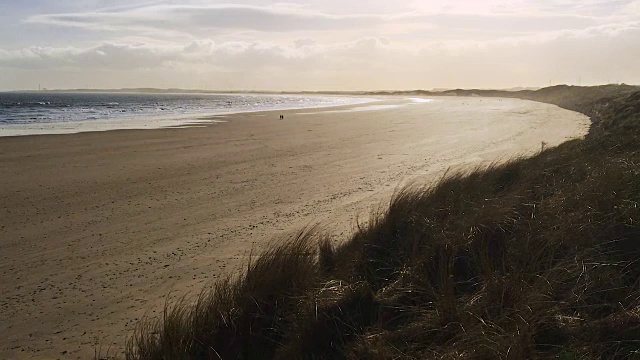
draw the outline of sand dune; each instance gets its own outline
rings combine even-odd
[[[369,109],[346,108],[287,111],[282,121],[276,113],[237,114],[223,118],[227,123],[176,129],[114,131],[65,135],[0,138],[0,277],[0,358],[91,358],[97,348],[118,352],[128,331],[144,313],[159,314],[168,293],[197,292],[205,283],[236,270],[251,249],[258,250],[273,237],[315,223],[325,223],[337,242],[347,237],[357,218],[365,221],[371,209],[387,199],[398,185],[419,179],[432,182],[449,167],[465,167],[537,152],[543,140],[550,146],[587,133],[589,118],[551,105],[510,99],[462,98],[439,98],[432,102],[390,98]]]

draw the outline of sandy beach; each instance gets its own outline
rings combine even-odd
[[[545,104],[513,99],[444,97],[428,102],[405,98],[386,98],[376,103],[336,108],[238,114],[214,118],[221,122],[177,129],[135,130],[0,138],[0,359],[91,359],[95,352],[117,354],[142,315],[160,315],[168,294],[196,294],[206,283],[237,270],[251,251],[257,252],[273,238],[318,222],[337,242],[346,239],[358,220],[366,221],[371,210],[387,201],[397,187],[413,181],[433,182],[449,168],[461,169],[538,152],[544,140],[549,147],[586,134],[590,122],[586,116]]]

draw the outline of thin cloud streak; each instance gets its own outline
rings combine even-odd
[[[172,6],[164,5],[132,9],[127,11],[63,14],[49,14],[32,16],[26,19],[25,23],[53,25],[84,28],[94,30],[126,30],[132,27],[161,28],[171,27],[206,28],[245,29],[263,31],[295,31],[300,30],[321,31],[329,29],[338,30],[374,26],[406,15],[385,16],[381,15],[332,15],[319,12],[314,12],[293,8],[271,8],[252,6]]]
[[[137,29],[167,29],[167,27],[178,29],[239,29],[278,32],[307,31],[336,31],[361,28],[369,28],[388,23],[417,23],[430,24],[453,29],[481,29],[487,31],[512,31],[525,32],[583,28],[599,24],[598,18],[573,15],[535,14],[531,15],[511,14],[495,14],[405,13],[381,15],[362,14],[346,15],[335,15],[289,7],[271,8],[252,6],[173,6],[163,5],[128,9],[124,11],[118,11],[66,14],[48,14],[31,16],[24,22],[32,24],[41,24],[111,31]]]

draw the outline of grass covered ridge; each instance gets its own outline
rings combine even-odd
[[[434,187],[411,186],[397,193],[385,210],[375,215],[346,242],[335,247],[316,230],[303,231],[279,243],[248,264],[246,272],[203,291],[195,303],[183,302],[168,305],[162,318],[145,320],[129,340],[126,355],[127,359],[460,359],[521,359],[525,358],[612,359],[640,358],[640,155],[638,121],[640,93],[623,91],[616,96],[594,99],[585,108],[598,110],[600,125],[586,140],[573,140],[535,156],[462,174],[448,174]]]

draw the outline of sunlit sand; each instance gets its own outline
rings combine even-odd
[[[4,165],[0,182],[2,249],[0,253],[0,291],[4,296],[0,318],[7,331],[0,340],[0,358],[22,357],[15,349],[26,348],[30,357],[45,359],[56,358],[65,350],[71,357],[91,358],[97,345],[105,348],[123,344],[123,338],[149,308],[153,316],[161,313],[167,293],[197,292],[205,283],[236,270],[252,250],[258,251],[273,237],[317,222],[327,224],[335,240],[344,240],[358,220],[366,219],[371,209],[386,201],[399,185],[418,179],[435,180],[450,167],[468,167],[535,153],[543,140],[550,147],[586,133],[590,122],[586,116],[541,103],[518,100],[462,98],[427,100],[389,98],[358,112],[362,106],[316,110],[300,115],[301,110],[225,116],[226,123],[193,122],[197,127],[137,131],[131,130],[76,134],[0,138],[0,162]]]

